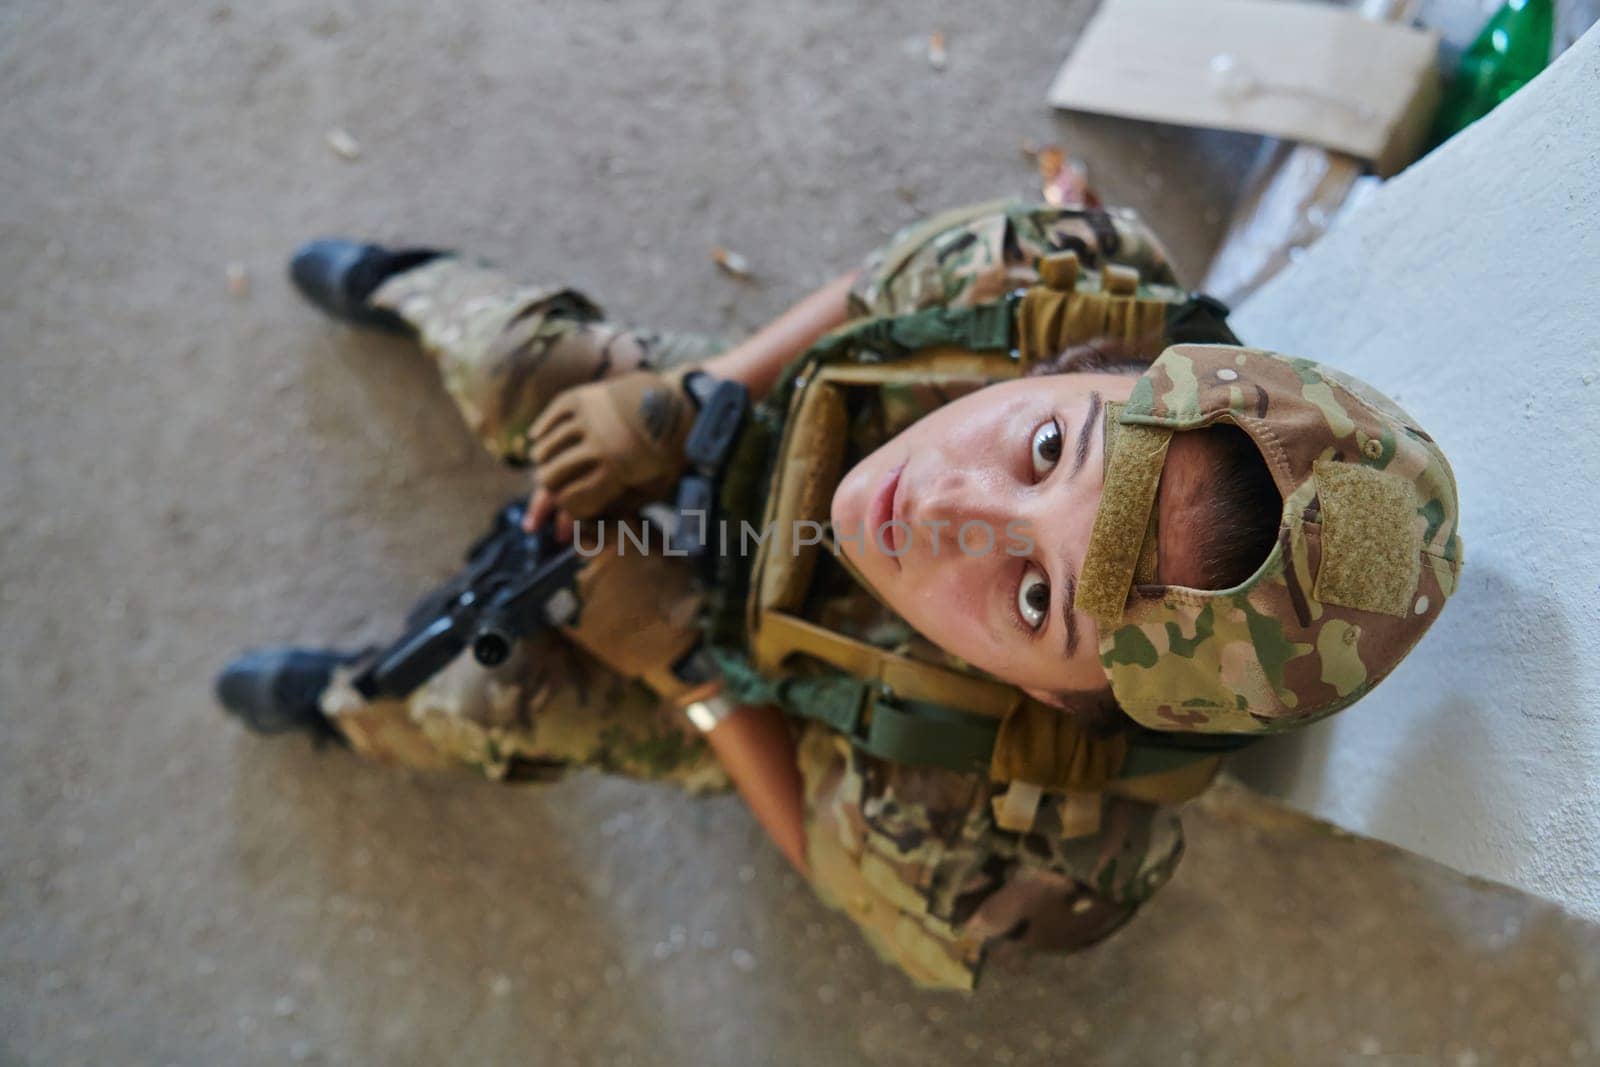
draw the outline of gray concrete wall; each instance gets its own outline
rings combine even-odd
[[[1600,919],[1600,517],[1594,497],[1600,472],[1600,30],[1593,29],[1551,68],[1501,107],[1385,186],[1367,207],[1237,311],[1237,329],[1250,343],[1326,361],[1373,383],[1412,412],[1452,458],[1460,492],[1466,563],[1460,589],[1428,637],[1375,693],[1330,721],[1267,744],[1238,762],[1247,779],[1345,827],[1402,845],[1462,870],[1528,889]]]

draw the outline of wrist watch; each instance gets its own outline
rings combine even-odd
[[[697,411],[703,409],[718,385],[718,380],[703,370],[696,367],[685,374],[682,380],[682,388],[690,399]]]
[[[690,722],[702,733],[709,733],[735,712],[741,706],[726,694],[723,683],[719,680],[695,689],[681,698],[681,705]]]

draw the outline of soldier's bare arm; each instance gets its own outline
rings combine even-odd
[[[843,324],[848,316],[848,295],[858,273],[853,271],[835,279],[791,307],[750,338],[708,361],[703,368],[714,377],[740,381],[749,389],[754,400],[763,397],[787,365],[825,334]]]
[[[800,873],[807,873],[805,810],[802,781],[795,742],[786,714],[778,707],[767,705],[739,705],[704,732],[707,741],[752,814],[776,846]]]

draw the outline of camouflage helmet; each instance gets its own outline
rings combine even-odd
[[[1168,348],[1139,379],[1127,404],[1107,407],[1105,488],[1078,586],[1077,603],[1099,621],[1101,660],[1119,707],[1139,723],[1156,729],[1216,732],[1268,732],[1318,719],[1357,700],[1392,670],[1428,628],[1455,587],[1462,558],[1455,480],[1443,453],[1404,410],[1362,383],[1308,360],[1228,345],[1179,345]],[[1256,573],[1235,588],[1213,592],[1156,584],[1154,574],[1156,491],[1171,434],[1220,422],[1233,423],[1253,439],[1284,501],[1277,543]]]

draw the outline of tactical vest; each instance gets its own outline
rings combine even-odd
[[[1042,790],[1082,794],[1108,791],[1156,803],[1174,803],[1201,792],[1214,776],[1223,754],[1245,743],[1232,737],[1155,732],[1130,723],[1103,733],[989,675],[913,659],[824,627],[801,615],[822,545],[775,547],[767,541],[750,560],[725,553],[716,560],[706,641],[733,695],[744,703],[776,703],[792,714],[825,723],[873,757],[982,775],[1009,784],[1010,828],[1025,829]],[[849,391],[902,383],[1011,379],[1073,345],[1110,338],[1137,358],[1152,360],[1169,344],[1184,342],[1238,343],[1225,322],[1226,307],[1167,286],[1142,285],[1136,271],[1118,265],[1087,275],[1070,251],[1039,262],[1040,284],[991,303],[855,321],[821,340],[791,365],[750,419],[727,471],[720,501],[724,521],[789,530],[802,520],[826,520],[833,491],[842,477]]]

